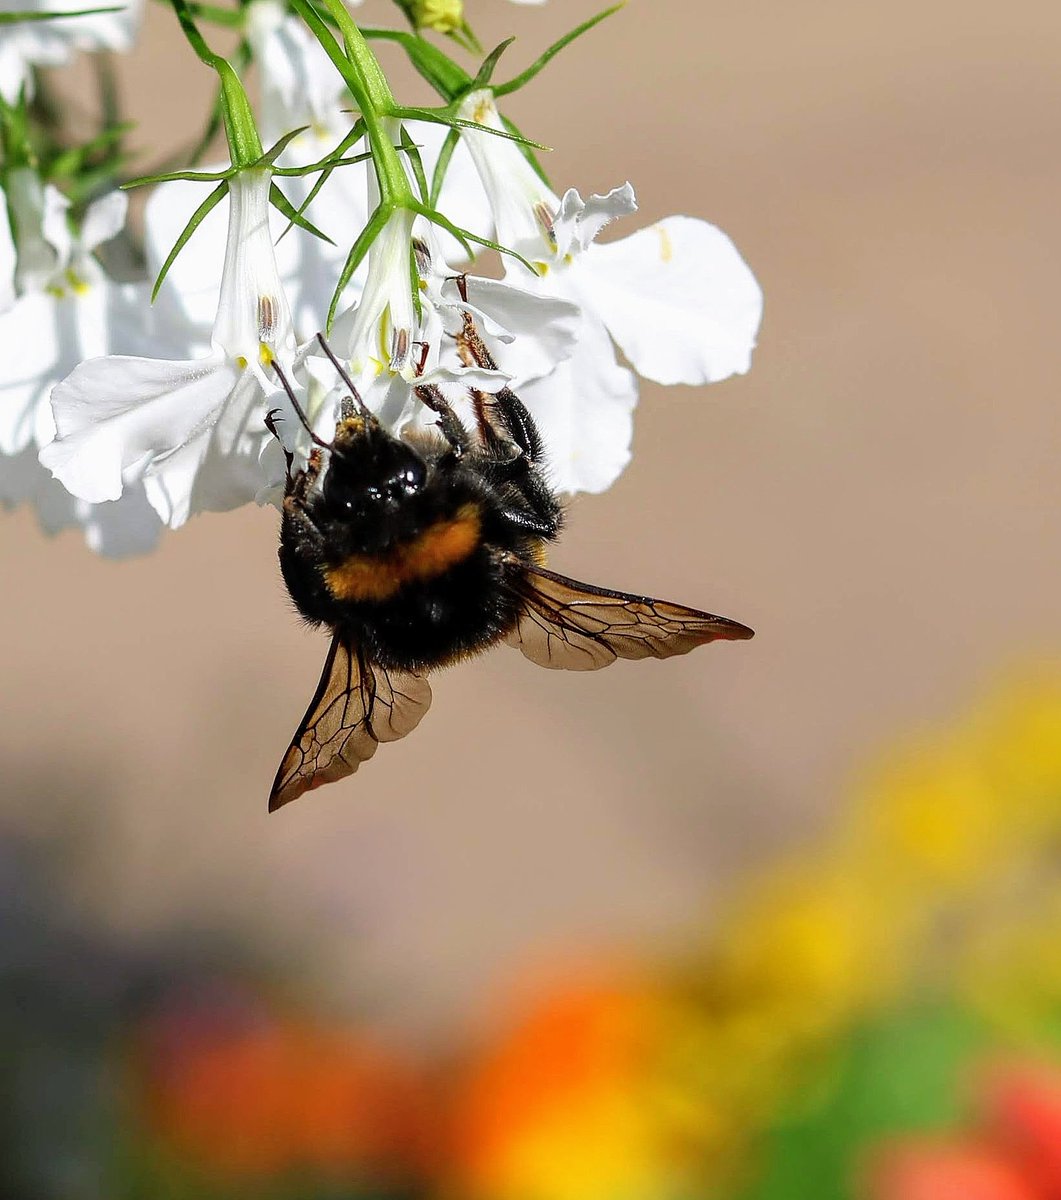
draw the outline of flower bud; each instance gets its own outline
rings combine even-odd
[[[413,17],[417,28],[429,28],[445,34],[460,29],[463,24],[463,0],[416,0],[413,9]]]

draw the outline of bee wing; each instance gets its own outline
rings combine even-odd
[[[421,676],[401,671],[389,672],[367,660],[361,650],[336,633],[329,649],[317,690],[276,774],[269,800],[269,811],[274,811],[308,791],[356,772],[360,764],[372,757],[380,743],[398,740],[414,730],[432,702],[429,682]]]
[[[664,658],[686,653],[696,647],[718,639],[740,640],[752,637],[754,631],[734,621],[669,602],[588,585],[540,568],[521,567],[515,585],[525,604],[516,629],[505,639],[533,662],[548,668],[594,671],[618,659]]]

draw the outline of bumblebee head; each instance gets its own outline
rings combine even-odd
[[[369,529],[385,518],[390,518],[425,487],[428,479],[428,464],[413,448],[385,431],[373,417],[357,416],[342,422],[337,432],[323,484],[323,498],[333,517],[342,520],[355,521]]]

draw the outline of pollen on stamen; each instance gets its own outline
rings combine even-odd
[[[273,341],[276,329],[277,315],[277,309],[275,298],[269,294],[258,297],[258,330],[259,340],[264,343]]]
[[[535,217],[551,246],[555,249],[556,245],[555,224],[555,215],[549,207],[542,201],[538,201],[533,208]]]
[[[399,367],[405,363],[408,357],[409,349],[409,330],[402,328],[396,331],[392,356],[392,366]]]

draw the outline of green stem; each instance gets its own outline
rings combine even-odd
[[[346,82],[363,120],[375,172],[378,180],[382,207],[387,211],[412,207],[414,199],[411,185],[395,146],[391,127],[398,108],[388,83],[376,58],[341,0],[324,0],[324,5],[342,35],[345,53],[310,0],[291,0],[292,6],[303,18]]]
[[[217,71],[221,84],[223,117],[232,165],[240,168],[256,162],[263,156],[263,149],[255,123],[251,105],[237,73],[228,61],[210,49],[198,29],[186,0],[170,0],[186,38],[201,61]]]

